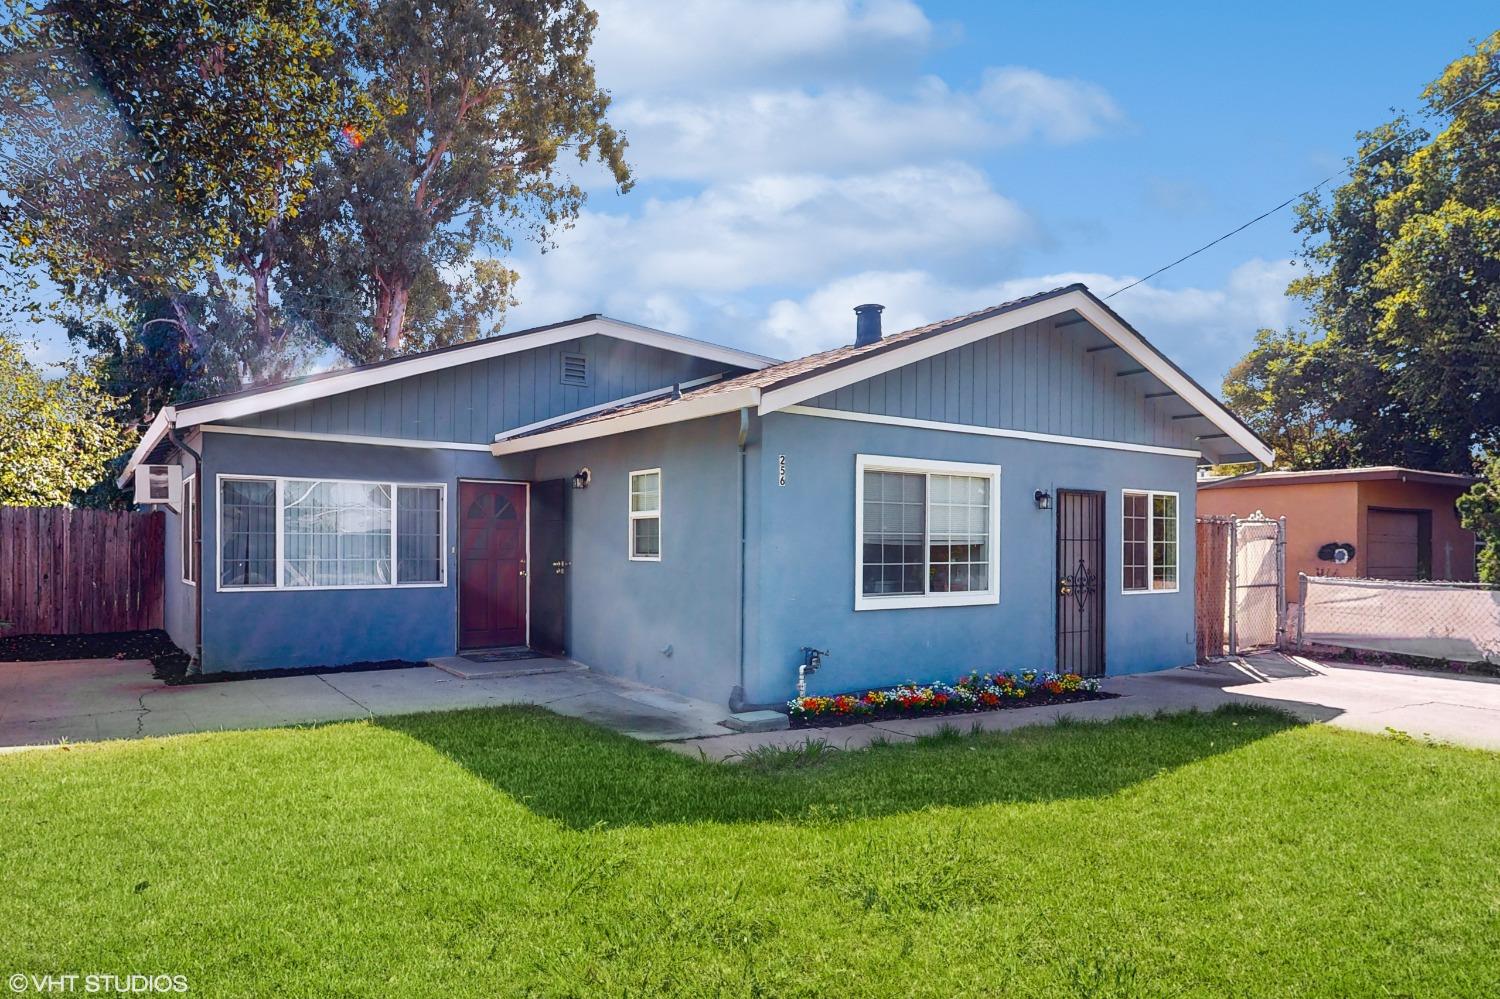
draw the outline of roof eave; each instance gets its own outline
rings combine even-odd
[[[118,487],[123,488],[132,480],[137,468],[171,429],[175,418],[175,409],[171,406],[164,406],[156,415],[148,426],[136,448],[132,451],[125,467],[115,481]]]
[[[685,398],[667,405],[590,421],[524,436],[498,439],[490,446],[491,454],[497,457],[537,450],[722,414],[759,405],[761,392],[759,388],[751,386],[696,398]]]

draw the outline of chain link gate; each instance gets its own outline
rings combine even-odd
[[[1285,644],[1287,619],[1285,585],[1285,518],[1272,520],[1258,513],[1246,518],[1204,517],[1197,521],[1198,568],[1196,581],[1198,657],[1199,661],[1261,648],[1279,648]]]
[[[1229,574],[1228,623],[1228,650],[1231,655],[1258,648],[1279,648],[1284,644],[1286,620],[1285,575],[1285,518],[1269,519],[1258,512],[1250,517],[1232,519],[1229,526],[1232,563]]]

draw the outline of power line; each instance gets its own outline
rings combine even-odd
[[[1318,191],[1324,186],[1382,152],[1397,142],[1420,130],[1415,128],[1398,133],[1380,145],[1364,154],[1360,158],[1320,181],[1312,187],[1289,198],[1272,208],[1265,211],[1232,230],[1195,249],[1181,257],[1102,297],[1107,300],[1140,285],[1243,231],[1258,222],[1276,213],[1295,202]],[[1500,81],[1500,75],[1490,79],[1451,103],[1431,113],[1431,117],[1437,117],[1451,110]]]

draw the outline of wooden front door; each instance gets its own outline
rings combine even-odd
[[[527,496],[525,484],[478,482],[459,482],[459,648],[468,649],[521,645],[526,644]]]
[[[1057,601],[1057,672],[1101,677],[1104,673],[1104,493],[1095,491],[1058,490],[1056,511],[1058,596]]]

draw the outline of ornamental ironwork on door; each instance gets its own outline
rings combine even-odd
[[[1057,551],[1057,671],[1087,676],[1104,675],[1104,492],[1058,489],[1056,507]]]

